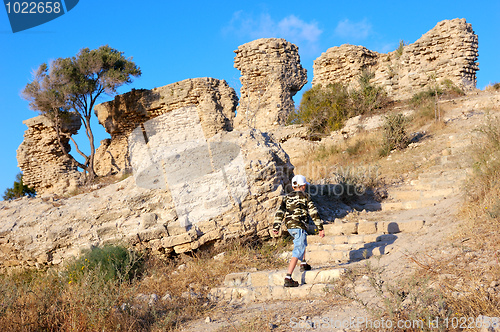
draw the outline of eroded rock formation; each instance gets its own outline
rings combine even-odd
[[[314,74],[313,85],[321,84],[325,86],[333,82],[339,82],[353,86],[357,86],[357,79],[363,70],[367,70],[375,74],[372,82],[384,86],[391,97],[398,99],[410,98],[413,94],[431,88],[447,79],[465,91],[476,87],[476,72],[479,68],[477,63],[478,51],[478,38],[471,26],[465,19],[455,19],[440,22],[431,30],[426,33],[414,43],[406,46],[402,49],[384,54],[371,51],[362,46],[344,45],[329,49],[314,61]]]
[[[234,67],[241,71],[241,95],[235,122],[235,128],[255,128],[265,131],[284,124],[288,115],[294,108],[294,102],[292,98],[307,82],[307,71],[301,65],[297,46],[283,39],[269,38],[263,38],[241,45],[235,52]]]
[[[24,139],[17,152],[18,167],[23,171],[23,181],[27,186],[32,187],[37,191],[37,194],[52,193],[56,193],[60,194],[74,190],[80,185],[81,179],[81,173],[77,170],[77,166],[67,157],[64,154],[58,141],[56,132],[50,120],[43,115],[40,115],[22,122],[29,127],[24,134]],[[69,141],[69,135],[75,135],[81,125],[79,117],[72,117],[65,122],[61,129],[61,142],[67,151],[72,150]]]
[[[233,120],[237,102],[237,96],[234,90],[225,81],[212,78],[195,78],[178,82],[150,90],[132,90],[131,92],[116,96],[113,101],[103,103],[95,106],[95,112],[99,121],[110,135],[111,139],[102,141],[100,146],[96,153],[95,171],[100,176],[132,170],[129,160],[127,139],[134,129],[149,120],[173,110],[192,105],[197,106],[196,111],[200,118],[204,136],[208,138],[222,131],[231,130],[233,125]],[[178,118],[181,123],[183,118]]]
[[[150,90],[133,90],[125,94],[116,96],[114,100],[95,106],[95,112],[99,121],[110,135],[111,139],[102,141],[101,145],[97,151],[95,168],[97,175],[108,175],[132,170],[129,160],[127,139],[131,132],[141,124],[158,116],[183,107],[192,105],[197,106],[197,111],[201,119],[201,123],[205,137],[210,137],[219,132],[232,129],[234,114],[238,100],[233,88],[229,87],[225,80],[204,77],[185,80]]]
[[[196,140],[204,135],[196,106],[178,109],[144,123],[144,138],[140,125],[133,145],[144,153],[136,155],[132,148],[132,162],[138,161],[134,176],[96,191],[65,199],[49,198],[25,198],[9,202],[0,202],[0,267],[24,265],[53,265],[62,263],[68,258],[79,254],[82,249],[109,243],[120,243],[140,250],[147,249],[159,255],[186,252],[215,241],[223,241],[237,237],[257,235],[263,237],[268,235],[280,194],[290,178],[292,167],[285,152],[268,135],[255,130],[235,131],[230,132],[223,130],[209,138]],[[179,116],[192,123],[187,129],[183,126],[175,128],[172,122]],[[166,124],[172,132],[159,130]],[[159,167],[161,172],[149,172]]]

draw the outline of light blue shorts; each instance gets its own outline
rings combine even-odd
[[[300,228],[294,228],[292,229],[288,229],[289,234],[294,238],[293,242],[294,246],[292,253],[292,257],[299,258],[297,259],[302,260],[304,259],[304,255],[307,244],[307,235],[306,231]]]

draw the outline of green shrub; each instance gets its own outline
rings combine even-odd
[[[316,85],[304,93],[299,107],[296,111],[291,113],[287,121],[290,124],[307,123],[312,132],[328,133],[329,131],[341,129],[345,120],[353,116],[363,114],[367,114],[386,105],[388,101],[387,96],[382,87],[379,87],[369,82],[375,75],[365,70],[360,75],[358,79],[359,84],[359,88],[350,91],[343,85],[339,83],[334,83],[324,87],[320,85]]]
[[[135,277],[139,272],[142,264],[142,258],[136,253],[121,246],[113,246],[109,245],[101,248],[96,247],[84,252],[82,256],[67,267],[68,279],[68,283],[80,281],[84,275],[91,272],[101,275],[105,281],[114,280],[125,281],[129,281]]]
[[[493,84],[493,89],[496,90],[500,90],[500,83],[497,83]]]
[[[384,142],[381,150],[380,151],[380,156],[385,156],[389,154],[391,150],[398,149],[403,149],[407,147],[409,143],[409,139],[406,130],[408,120],[403,114],[399,113],[394,115],[389,115],[385,117],[385,121],[383,126],[384,134]]]
[[[404,47],[408,44],[403,40],[401,39],[399,42],[398,48],[394,51],[396,51],[395,56],[396,54],[396,58],[400,58],[402,56],[404,49]]]
[[[417,107],[425,103],[430,100],[434,100],[437,92],[438,96],[443,94],[442,90],[438,88],[437,90],[435,89],[430,89],[414,94],[411,99],[410,102],[413,106],[417,106]]]
[[[289,124],[302,123],[308,123],[312,132],[321,132],[325,133],[331,130],[336,130],[341,128],[345,120],[349,114],[349,95],[346,88],[339,83],[333,83],[323,88],[321,85],[316,85],[304,93],[298,111],[292,114],[288,119]]]
[[[464,91],[458,87],[449,79],[445,79],[444,81],[443,79],[442,85],[444,88],[444,90],[445,94],[463,96],[461,95],[465,95]]]
[[[369,82],[374,78],[375,74],[367,70],[363,70],[358,79],[359,88],[351,91],[350,96],[353,110],[351,115],[368,114],[377,109],[384,107],[388,102],[387,95],[382,87],[376,85]]]

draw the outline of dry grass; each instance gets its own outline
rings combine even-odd
[[[146,260],[142,275],[128,282],[120,279],[107,279],[105,273],[99,269],[86,269],[78,279],[69,278],[66,269],[58,270],[52,269],[44,271],[23,270],[0,276],[0,327],[6,331],[168,331],[175,330],[189,320],[200,318],[213,308],[207,298],[211,288],[220,286],[226,274],[249,269],[265,269],[285,266],[286,262],[278,258],[277,253],[288,248],[290,244],[286,239],[276,239],[270,242],[264,243],[248,239],[244,241],[235,241],[225,246],[196,253],[190,256],[184,255],[168,261],[150,257]],[[225,256],[220,260],[214,260],[213,255],[225,251]]]
[[[415,275],[407,278],[394,280],[387,280],[383,278],[384,269],[378,266],[374,266],[368,261],[361,266],[348,269],[344,277],[336,282],[335,291],[337,295],[355,302],[364,307],[371,317],[371,321],[389,321],[395,325],[376,328],[365,327],[367,331],[395,331],[397,322],[410,322],[413,326],[405,327],[404,331],[448,331],[453,329],[446,329],[434,327],[429,322],[437,318],[440,322],[452,316],[452,310],[446,306],[445,297],[440,290],[432,286],[428,277]],[[357,286],[370,287],[372,295],[370,301],[361,297],[355,290]]]
[[[382,141],[380,132],[364,132],[336,144],[328,145],[321,145],[309,152],[299,160],[295,161],[296,172],[304,175],[312,181],[316,181],[333,178],[336,174],[343,173],[347,171],[356,172],[364,172],[363,167],[371,163],[374,159],[378,159],[378,151]]]
[[[494,82],[496,83],[490,83],[487,87],[486,85],[485,91],[499,91],[500,89],[500,83]]]

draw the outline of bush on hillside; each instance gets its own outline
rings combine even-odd
[[[359,88],[351,91],[350,96],[354,113],[353,115],[368,114],[387,105],[389,100],[386,93],[382,87],[371,83],[371,79],[373,79],[375,75],[367,70],[363,70],[358,79]]]
[[[367,71],[363,71],[359,77],[359,88],[349,91],[346,86],[339,83],[332,83],[325,87],[317,85],[305,92],[303,96],[298,109],[289,116],[288,121],[289,124],[295,124],[304,123],[309,125],[312,132],[327,133],[330,131],[342,128],[345,120],[353,116],[369,113],[384,106],[388,103],[388,98],[382,87],[377,86],[369,82],[375,75]]]
[[[302,123],[309,124],[311,131],[325,133],[331,130],[341,129],[343,123],[350,113],[349,104],[349,95],[346,88],[338,82],[324,87],[317,85],[304,93],[299,107],[297,112],[291,114],[287,121],[291,124]]]
[[[106,281],[112,280],[125,281],[129,281],[137,275],[142,265],[142,259],[136,253],[121,246],[114,246],[108,245],[101,248],[95,247],[88,251],[84,252],[82,256],[67,267],[69,283],[78,281],[87,273],[91,272],[99,274]]]
[[[406,129],[408,120],[403,114],[399,113],[394,115],[389,115],[385,117],[385,121],[383,126],[384,134],[384,142],[381,150],[380,151],[380,156],[385,156],[389,154],[391,150],[398,149],[403,149],[407,147],[409,143],[409,140]]]

